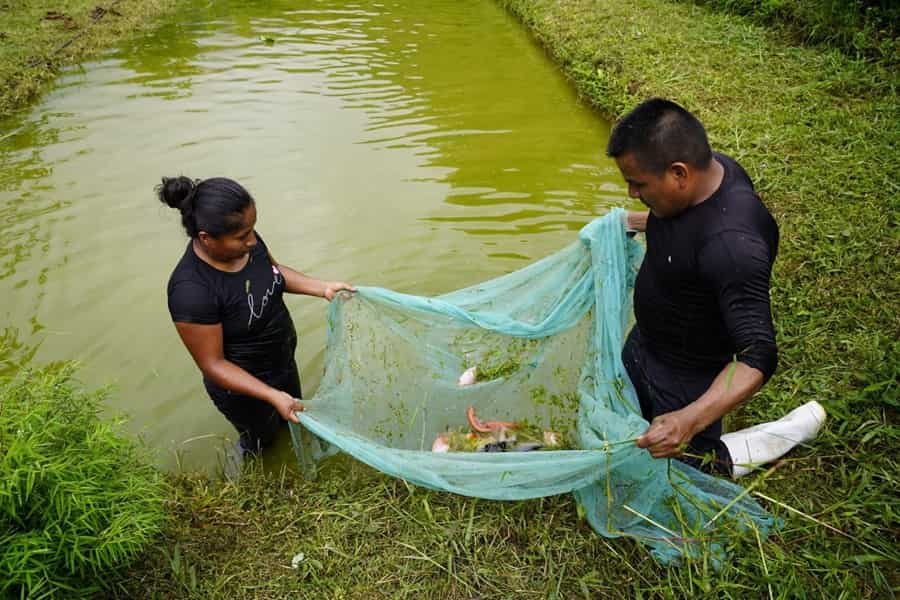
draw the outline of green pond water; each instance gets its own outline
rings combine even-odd
[[[581,225],[628,200],[614,163],[603,155],[610,125],[579,103],[567,82],[517,22],[490,0],[441,0],[352,4],[332,1],[201,1],[161,23],[158,28],[66,73],[38,105],[17,120],[0,124],[0,283],[5,371],[22,364],[74,359],[83,363],[80,378],[89,386],[114,385],[108,411],[130,416],[129,428],[159,450],[160,465],[211,468],[225,439],[236,435],[205,394],[198,372],[171,324],[166,305],[165,282],[187,243],[177,213],[157,202],[152,189],[162,175],[229,176],[243,183],[258,201],[258,230],[280,262],[314,275],[432,296],[515,270],[573,241]],[[297,355],[307,396],[314,391],[323,371],[326,302],[316,298],[290,296],[286,299],[301,337]],[[287,435],[273,455],[290,461]]]

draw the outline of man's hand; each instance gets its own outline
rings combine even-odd
[[[283,419],[295,423],[299,423],[299,418],[293,413],[304,411],[304,406],[296,398],[285,392],[279,391],[271,402]]]
[[[678,410],[654,418],[646,432],[637,439],[637,446],[641,448],[648,448],[653,458],[661,458],[674,457],[680,455],[694,435],[694,424],[692,419],[682,411]]]
[[[356,292],[352,285],[342,282],[325,282],[325,287],[323,297],[329,301],[331,301],[338,292],[343,291]]]

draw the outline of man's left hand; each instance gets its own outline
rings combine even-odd
[[[653,458],[663,458],[679,456],[684,450],[694,434],[692,420],[681,411],[674,411],[654,418],[646,432],[637,439],[637,446],[641,448],[648,448]]]

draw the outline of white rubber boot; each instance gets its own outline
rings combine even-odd
[[[824,409],[817,401],[811,401],[795,409],[776,421],[761,424],[739,431],[722,435],[721,439],[728,449],[732,459],[732,477],[736,479],[751,472],[757,466],[774,461],[797,445],[814,439],[824,423],[827,414]]]

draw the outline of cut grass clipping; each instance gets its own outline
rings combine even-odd
[[[117,425],[97,418],[102,394],[85,392],[72,379],[72,366],[59,366],[36,370],[27,370],[0,383],[0,596],[38,598],[55,596],[74,597],[97,593],[107,575],[130,563],[160,531],[164,522],[163,485],[157,471],[142,457],[146,454],[119,432]]]

